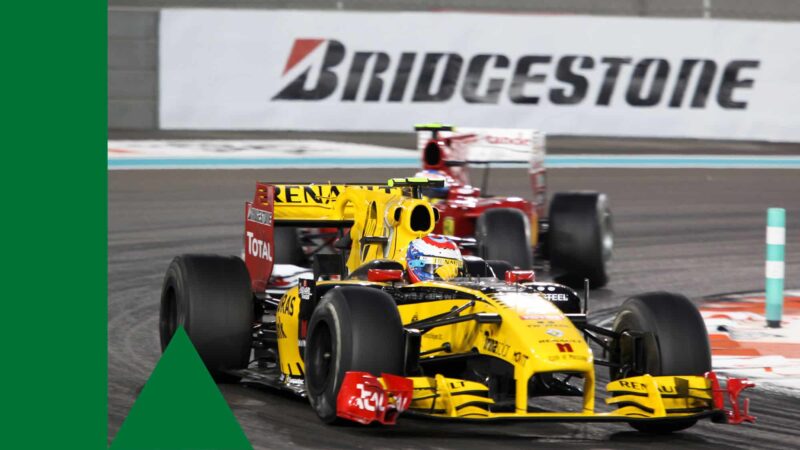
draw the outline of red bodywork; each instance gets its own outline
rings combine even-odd
[[[407,409],[411,402],[413,395],[413,383],[409,378],[383,373],[381,378],[386,386],[385,388],[376,377],[366,372],[351,372],[346,373],[337,397],[337,416],[343,418],[365,424],[377,421],[383,424],[394,424],[399,414]]]
[[[264,292],[268,285],[274,264],[274,186],[259,182],[257,184],[253,202],[247,202],[245,208],[245,234],[244,238],[245,262],[250,275],[252,292]]]
[[[379,282],[394,282],[403,281],[404,270],[379,269],[368,269],[368,281]]]
[[[441,171],[449,177],[448,184],[450,188],[447,198],[435,201],[435,207],[439,210],[441,218],[437,223],[434,232],[459,237],[472,237],[475,233],[475,221],[485,210],[497,208],[510,208],[519,209],[529,218],[531,226],[531,245],[535,246],[537,241],[539,219],[544,217],[546,189],[545,177],[546,171],[541,162],[532,162],[529,171],[534,201],[519,197],[482,197],[480,188],[470,186],[469,169],[466,160],[466,152],[463,147],[474,139],[474,135],[467,135],[430,139],[423,149],[422,161],[424,169]]]
[[[534,271],[530,270],[508,270],[505,274],[504,281],[508,284],[514,284],[526,282],[535,282],[535,275]]]
[[[723,389],[715,372],[711,371],[704,374],[711,384],[714,404],[714,408],[723,411],[729,424],[740,424],[744,422],[755,423],[756,417],[749,414],[749,398],[744,398],[741,405],[739,403],[739,395],[746,389],[755,387],[754,383],[750,382],[745,378],[728,378],[725,387]],[[725,401],[726,395],[732,409],[725,409]]]
[[[456,186],[450,189],[448,198],[434,203],[435,207],[439,210],[441,218],[436,225],[433,233],[450,235],[461,237],[472,237],[475,233],[475,221],[485,210],[497,208],[512,208],[521,210],[531,222],[531,226],[535,229],[539,217],[536,206],[531,202],[520,197],[480,197],[480,189],[469,186]]]

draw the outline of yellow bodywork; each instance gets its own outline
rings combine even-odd
[[[551,302],[536,294],[511,292],[492,295],[446,283],[426,282],[402,287],[398,289],[441,288],[463,293],[464,298],[423,302],[398,306],[404,325],[447,312],[464,305],[477,298],[473,306],[462,311],[463,315],[485,312],[498,313],[503,321],[498,324],[480,324],[470,321],[437,327],[422,335],[421,352],[425,353],[442,347],[445,342],[451,343],[450,353],[443,350],[427,354],[421,359],[473,352],[501,359],[513,365],[516,388],[515,412],[492,412],[488,386],[474,381],[446,378],[440,375],[429,377],[410,377],[414,383],[414,396],[409,410],[417,413],[454,418],[555,418],[574,419],[627,417],[634,418],[656,418],[689,416],[712,408],[711,386],[703,376],[667,376],[655,377],[647,375],[617,380],[608,384],[605,390],[612,395],[605,403],[619,408],[612,412],[595,413],[595,376],[592,352],[578,329]],[[567,372],[579,374],[583,379],[582,410],[566,412],[529,412],[529,406],[535,406],[536,398],[528,399],[528,381],[534,373]],[[281,369],[287,380],[293,377],[302,377],[304,366],[298,341],[299,331],[299,303],[297,289],[293,288],[282,298],[278,311],[278,341]],[[321,287],[328,283],[339,284],[365,284],[357,281],[320,282]]]
[[[585,409],[581,412],[530,412],[518,410],[514,412],[493,412],[489,410],[494,402],[489,396],[488,387],[478,382],[446,378],[440,375],[433,377],[410,377],[414,384],[414,396],[409,410],[416,413],[449,418],[474,419],[511,419],[515,418],[581,420],[612,420],[616,418],[647,419],[659,419],[689,417],[712,409],[711,387],[709,381],[701,376],[664,376],[656,377],[648,375],[623,379],[608,384],[607,391],[614,396],[606,400],[607,404],[613,405],[623,403],[628,403],[612,412],[599,413]],[[625,391],[619,383],[640,383],[646,387],[636,395],[627,394],[615,395]],[[689,392],[676,392],[672,394],[664,392],[675,387],[676,384],[693,385]]]
[[[438,214],[427,200],[404,196],[403,188],[371,185],[344,185],[320,184],[316,185],[275,185],[274,217],[276,222],[290,222],[295,221],[327,223],[335,222],[352,223],[349,231],[352,242],[347,268],[350,272],[373,259],[393,259],[405,265],[405,255],[408,243],[433,231]],[[428,216],[427,226],[420,227],[418,218]]]
[[[513,367],[515,383],[514,412],[492,412],[488,386],[475,381],[446,378],[441,375],[429,377],[413,377],[414,393],[410,410],[418,413],[451,418],[542,418],[585,419],[682,417],[710,410],[712,404],[710,383],[702,376],[641,376],[617,380],[608,384],[605,388],[611,396],[605,403],[619,408],[609,413],[595,413],[596,384],[593,355],[581,332],[556,306],[539,294],[519,290],[488,294],[456,284],[441,282],[424,282],[411,285],[394,285],[398,292],[426,289],[441,289],[448,292],[448,298],[397,305],[404,326],[474,303],[459,314],[494,313],[500,315],[501,323],[482,323],[468,321],[436,327],[422,334],[420,361],[452,354],[476,353],[501,359]],[[277,221],[286,220],[352,221],[350,232],[352,246],[346,266],[351,271],[374,259],[392,259],[404,264],[408,242],[432,232],[436,216],[427,200],[405,197],[401,188],[331,185],[317,185],[312,189],[301,189],[305,196],[287,195],[286,186],[278,186],[275,199],[275,217]],[[529,398],[528,382],[535,373],[573,373],[583,379],[582,410],[567,412],[529,412],[529,406],[535,406],[536,397]],[[280,367],[284,381],[303,379],[305,367],[301,354],[299,296],[295,286],[282,297],[276,315]],[[412,228],[410,213],[416,208],[423,208],[431,217],[430,226],[423,230]],[[317,290],[327,285],[390,285],[360,281],[318,281]],[[445,342],[450,344],[449,351],[441,350]]]

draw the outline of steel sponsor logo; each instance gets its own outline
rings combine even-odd
[[[561,293],[540,293],[540,295],[544,296],[547,300],[555,302],[558,302],[569,301],[569,297],[567,294]]]
[[[268,261],[272,261],[272,255],[270,243],[262,240],[255,237],[253,232],[248,231],[246,232],[247,242],[246,248],[249,255]]]
[[[334,39],[311,39],[299,38],[294,41],[281,76],[288,79],[278,93],[273,96],[272,101],[319,101],[331,98],[336,92],[341,102],[444,103],[460,97],[467,104],[497,104],[507,102],[514,104],[535,105],[547,102],[559,106],[590,105],[605,107],[613,104],[615,90],[624,90],[623,101],[627,106],[645,108],[663,104],[671,108],[704,108],[713,103],[724,109],[740,110],[747,108],[746,91],[752,89],[761,63],[756,59],[721,59],[683,58],[679,60],[654,57],[638,58],[622,55],[564,55],[528,54],[511,57],[502,53],[459,54],[454,52],[384,51],[377,49],[349,49],[345,43]]]
[[[272,222],[272,213],[268,211],[261,210],[251,206],[248,212],[247,220],[257,223],[265,225],[270,226]]]

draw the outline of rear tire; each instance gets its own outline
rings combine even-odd
[[[613,331],[620,333],[627,331],[652,332],[655,336],[655,347],[646,346],[645,369],[642,373],[624,373],[611,369],[610,376],[612,380],[635,375],[649,374],[654,376],[671,375],[702,375],[711,370],[711,352],[706,328],[698,309],[684,296],[666,292],[655,292],[640,295],[630,298],[622,305],[613,325]],[[688,428],[696,424],[696,418],[685,420],[675,420],[631,422],[631,426],[640,431],[650,433],[668,433]],[[611,353],[611,361],[619,361],[619,355]]]
[[[478,242],[479,255],[486,260],[499,260],[506,261],[512,265],[524,270],[531,269],[533,264],[531,245],[529,220],[523,212],[517,209],[509,208],[500,208],[486,210],[479,217],[476,223],[476,238]],[[497,277],[503,277],[499,273]]]
[[[244,263],[240,258],[209,255],[184,255],[174,258],[167,271],[162,289],[159,327],[161,347],[163,353],[179,326],[183,326],[186,332],[213,378],[218,382],[238,381],[239,377],[231,375],[227,371],[243,369],[247,367],[251,349],[251,338],[254,310],[249,274]]]
[[[548,248],[550,262],[556,274],[556,281],[574,287],[581,287],[585,278],[589,279],[592,287],[602,287],[608,283],[607,266],[613,251],[613,230],[612,217],[605,194],[594,192],[568,192],[555,194],[551,202],[549,215]]]
[[[274,227],[274,260],[275,264],[290,264],[303,267],[308,264],[308,258],[300,244],[298,229],[294,227]]]
[[[337,420],[336,408],[338,395],[345,373],[349,371],[365,371],[379,377],[383,372],[402,376],[403,364],[403,329],[398,309],[392,297],[378,289],[358,286],[341,286],[333,289],[324,295],[309,321],[305,359],[307,395],[313,408],[323,422],[332,423]]]

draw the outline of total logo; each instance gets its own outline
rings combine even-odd
[[[272,255],[271,248],[269,243],[255,237],[253,232],[249,231],[246,232],[247,242],[246,247],[249,255],[268,261],[272,261]]]
[[[335,39],[299,38],[294,40],[281,75],[284,80],[282,88],[272,97],[272,101],[326,101],[380,103],[441,103],[460,100],[467,104],[498,104],[537,105],[545,103],[562,106],[588,105],[606,107],[621,104],[636,108],[661,107],[689,109],[705,108],[746,109],[750,92],[757,81],[761,61],[754,59],[699,58],[689,55],[683,58],[651,57],[642,58],[626,55],[571,54],[563,55],[537,53],[533,46],[531,54],[513,55],[497,51],[473,54],[450,51],[429,51],[371,48],[350,49],[346,43]]]

